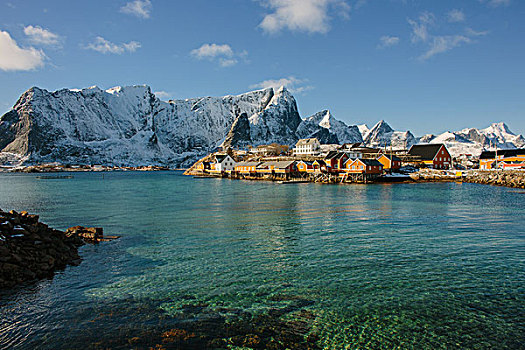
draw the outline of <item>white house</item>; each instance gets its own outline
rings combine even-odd
[[[215,156],[215,160],[212,164],[212,170],[219,172],[228,171],[233,171],[235,168],[236,162],[227,154],[216,154]]]
[[[321,150],[321,147],[320,143],[317,138],[309,138],[307,139],[300,139],[297,143],[295,148],[294,149],[294,154],[297,155],[314,155],[318,154]]]

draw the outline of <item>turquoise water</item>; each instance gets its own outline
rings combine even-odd
[[[329,349],[380,348],[448,349],[453,348],[525,348],[525,195],[520,190],[471,184],[441,183],[377,185],[355,185],[279,184],[184,177],[179,172],[79,173],[72,179],[42,180],[31,174],[0,174],[0,209],[26,210],[40,214],[41,220],[60,230],[74,225],[103,226],[106,234],[122,234],[121,240],[81,247],[82,264],[59,272],[52,278],[0,295],[0,348],[114,348],[161,346],[202,348],[209,337],[222,339],[223,347],[234,347],[233,328],[269,334],[260,327],[271,323],[273,344],[284,344],[290,335],[307,338],[312,346]],[[181,328],[192,334],[187,342],[163,342],[162,331]]]

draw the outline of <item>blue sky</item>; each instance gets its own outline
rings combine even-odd
[[[453,1],[383,0],[205,0],[182,1],[154,0],[28,1],[0,0],[0,113],[8,111],[21,93],[33,86],[54,90],[62,88],[80,88],[95,85],[105,89],[118,85],[147,84],[163,99],[236,94],[268,86],[284,84],[295,94],[302,117],[306,117],[322,109],[330,109],[335,117],[351,124],[366,123],[370,126],[382,118],[397,130],[410,130],[417,135],[459,130],[465,127],[486,127],[492,122],[505,121],[515,133],[525,133],[525,0],[457,0]]]

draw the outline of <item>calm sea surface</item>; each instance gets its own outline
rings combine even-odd
[[[185,329],[188,343],[202,348],[201,340],[212,334],[218,344],[233,344],[231,326],[255,330],[270,324],[284,337],[291,331],[326,349],[359,348],[525,348],[525,194],[520,190],[471,184],[322,185],[310,184],[280,185],[274,183],[185,178],[180,172],[76,173],[73,179],[42,180],[31,174],[0,174],[0,209],[26,210],[40,215],[42,221],[60,230],[74,225],[103,226],[106,234],[122,234],[118,241],[81,247],[82,264],[57,273],[52,280],[46,280],[0,295],[0,348],[124,348],[154,346],[183,346],[158,334],[171,329]]]

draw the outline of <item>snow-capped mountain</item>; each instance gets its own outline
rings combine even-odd
[[[347,143],[364,142],[367,146],[378,147],[407,148],[416,143],[445,143],[453,155],[467,153],[478,155],[485,148],[508,148],[525,147],[524,136],[513,134],[504,123],[496,123],[485,129],[465,129],[458,132],[449,132],[436,136],[429,134],[416,140],[410,131],[395,131],[383,120],[370,129],[365,125],[348,125],[334,118],[330,111],[325,110],[304,119],[300,117],[295,99],[286,88],[258,90],[235,96],[193,98],[182,100],[161,101],[153,94],[148,86],[128,86],[104,90],[94,87],[79,90],[65,89],[53,92],[34,87],[22,94],[12,110],[0,117],[0,164],[39,163],[54,162],[78,164],[136,165],[155,165],[186,166],[221,145],[239,148],[275,142],[292,146],[299,138],[316,137],[323,143]]]
[[[365,124],[358,124],[357,127],[362,136],[363,139],[369,131],[370,130],[368,126]]]
[[[345,123],[334,118],[329,110],[323,110],[303,120],[297,130],[298,135],[302,138],[317,137],[321,143],[341,143],[339,144],[362,142],[363,140],[361,135],[357,126],[353,125],[349,126]],[[332,136],[330,140],[323,140],[317,136],[322,131],[318,127],[328,130]]]
[[[470,154],[474,156],[479,156],[483,150],[507,149],[520,148],[525,147],[525,140],[522,135],[517,135],[512,132],[504,122],[490,124],[492,125],[487,128],[479,130],[475,128],[467,128],[457,132],[446,132],[436,136],[431,134],[425,135],[419,139],[419,143],[442,143],[446,145],[452,155],[456,157],[462,154]]]
[[[360,128],[367,133],[363,137],[365,145],[371,147],[383,148],[384,147],[391,147],[394,149],[401,149],[410,148],[412,145],[417,143],[417,141],[410,131],[395,131],[383,120],[381,120],[373,127],[366,132],[367,126]]]
[[[300,125],[309,124],[311,132],[328,139],[348,138],[354,129],[328,115],[323,126],[304,121],[300,118],[294,97],[284,88],[259,90],[235,96],[197,98],[164,102],[157,98],[148,86],[129,86],[105,90],[95,87],[78,90],[65,89],[53,92],[34,87],[22,94],[13,109],[0,118],[0,158],[13,163],[15,159],[28,163],[42,163],[47,162],[125,165],[164,164],[175,166],[185,166],[222,144],[238,147],[276,142],[292,146],[304,134],[298,131]]]

